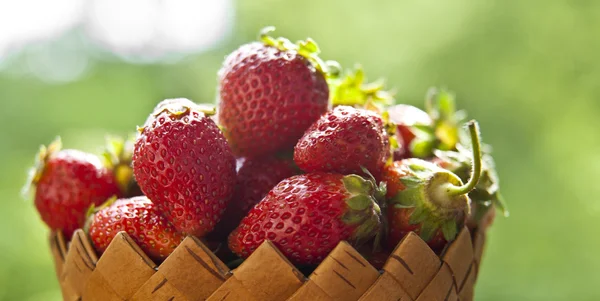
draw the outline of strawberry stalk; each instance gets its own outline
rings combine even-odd
[[[468,127],[470,134],[472,142],[472,150],[473,156],[472,173],[470,178],[466,184],[459,186],[455,186],[451,183],[447,183],[444,187],[447,191],[448,196],[453,197],[466,194],[473,190],[477,184],[480,178],[481,174],[481,152],[480,147],[481,143],[478,123],[473,120],[468,123]]]

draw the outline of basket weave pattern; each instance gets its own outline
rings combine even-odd
[[[77,230],[68,248],[62,234],[52,233],[50,239],[51,248],[64,300],[104,301],[121,300],[145,300],[186,301],[198,300],[221,301],[225,300],[274,301],[286,300],[301,301],[305,300],[324,301],[336,300],[421,301],[433,300],[464,301],[472,300],[474,286],[481,260],[485,239],[485,228],[472,234],[465,227],[440,258],[416,234],[411,233],[402,240],[388,259],[381,273],[370,264],[348,243],[342,241],[316,269],[308,279],[287,260],[270,241],[266,241],[246,260],[236,269],[232,271],[200,241],[193,237],[187,237],[160,266],[156,266],[125,232],[120,232],[111,243],[103,255],[99,259],[83,230]]]

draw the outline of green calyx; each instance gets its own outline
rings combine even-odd
[[[260,31],[258,39],[266,45],[274,47],[282,51],[295,51],[308,60],[314,65],[316,69],[326,76],[326,78],[335,78],[339,75],[341,67],[336,61],[324,61],[319,57],[320,49],[315,41],[310,38],[293,43],[288,39],[283,37],[273,38],[270,34],[275,31],[275,26],[267,26]]]
[[[32,187],[36,185],[39,181],[43,174],[45,167],[46,163],[52,156],[52,155],[61,150],[62,146],[62,142],[60,137],[56,137],[54,141],[47,146],[41,145],[39,150],[36,156],[34,165],[29,169],[28,176],[27,180],[21,192],[24,198],[28,198]]]
[[[470,121],[468,125],[472,140],[473,152],[472,175],[464,185],[457,175],[432,163],[418,159],[409,159],[404,161],[411,173],[400,180],[407,187],[398,193],[392,200],[392,206],[399,208],[413,208],[410,218],[409,224],[421,224],[420,236],[427,242],[440,228],[445,238],[448,242],[453,240],[470,212],[470,199],[467,194],[473,190],[479,181],[481,173],[480,137],[478,125],[475,121]]]
[[[343,180],[344,186],[350,195],[346,202],[349,207],[353,210],[358,211],[363,211],[371,207],[375,203],[377,202],[374,195],[375,191],[375,187],[373,182],[362,177],[357,175],[352,174],[350,175],[344,176]]]
[[[420,235],[423,240],[428,241],[432,238],[436,231],[441,228],[443,230],[444,238],[448,241],[453,241],[459,228],[463,226],[464,220],[469,213],[470,207],[470,199],[465,195],[451,196],[443,189],[448,185],[458,186],[462,184],[461,180],[451,172],[445,171],[431,163],[420,159],[408,159],[413,163],[409,166],[411,174],[401,179],[406,188],[398,193],[391,201],[390,206],[397,208],[412,208],[413,210],[410,216],[409,224],[421,224]]]
[[[394,97],[392,92],[384,91],[385,83],[382,79],[368,84],[364,71],[360,65],[356,65],[354,70],[349,70],[341,77],[333,79],[329,81],[330,93],[330,100],[333,106],[341,105],[356,106],[379,111],[378,105],[391,105],[394,101]]]
[[[134,147],[135,137],[134,135],[130,135],[126,140],[120,137],[108,136],[106,138],[105,150],[102,155],[104,165],[113,172],[113,176],[121,191],[126,194],[135,183],[132,166],[132,160]]]
[[[383,119],[384,128],[388,136],[389,146],[389,155],[386,164],[393,164],[394,156],[393,152],[400,147],[400,145],[396,135],[397,129],[397,125],[391,121],[388,111],[383,111],[381,114],[382,121]]]
[[[495,169],[495,164],[492,156],[485,151],[482,154],[482,168],[480,180],[476,186],[468,195],[474,203],[477,203],[478,208],[473,214],[476,221],[480,221],[481,219],[490,208],[494,207],[501,211],[505,217],[509,217],[509,211],[500,192],[499,178]],[[434,151],[435,156],[440,159],[446,164],[445,168],[451,171],[457,175],[464,181],[468,179],[471,172],[469,156],[471,151],[459,144],[456,151],[442,151],[438,150]]]
[[[351,174],[343,177],[342,181],[349,195],[346,201],[349,209],[341,219],[348,225],[357,225],[352,238],[357,245],[361,244],[373,237],[379,235],[382,229],[381,224],[382,222],[381,209],[378,203],[385,194],[385,184],[377,186],[373,179],[366,179],[358,175]]]
[[[433,88],[428,91],[426,99],[426,110],[433,121],[434,129],[435,129],[434,133],[439,142],[438,149],[447,150],[454,149],[459,140],[459,125],[464,122],[465,114],[456,110],[456,106],[455,95],[451,92],[445,89],[439,89]]]
[[[417,125],[412,127],[416,137],[411,143],[410,148],[412,154],[416,157],[423,158],[430,157],[435,149],[442,150],[454,150],[459,142],[461,134],[459,125],[465,121],[466,115],[464,111],[457,111],[456,106],[455,95],[451,92],[445,89],[430,88],[426,95],[425,102],[425,107],[428,114],[433,122],[432,125]]]

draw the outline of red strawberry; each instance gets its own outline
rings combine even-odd
[[[224,214],[222,219],[210,235],[210,237],[220,241],[228,236],[232,230],[236,228],[243,217],[276,185],[282,180],[299,173],[299,171],[291,159],[273,156],[266,157],[238,159],[240,166],[237,173],[237,182],[233,197]]]
[[[431,126],[433,122],[427,113],[411,105],[399,104],[387,108],[387,113],[388,111],[390,121],[397,125],[397,129],[396,133],[399,141],[399,148],[394,151],[394,160],[400,160],[406,158],[412,157],[410,150],[411,142],[416,138],[414,125]]]
[[[301,169],[307,172],[321,171],[326,172],[336,172],[344,174],[355,173],[361,173],[363,167],[375,174],[379,173],[388,158],[390,150],[388,136],[384,127],[382,118],[373,112],[346,106],[339,106],[323,116],[309,128],[296,145],[294,153],[294,160]]]
[[[31,185],[35,186],[35,205],[43,220],[52,230],[62,230],[65,236],[69,238],[75,230],[83,226],[87,209],[92,205],[98,205],[103,203],[110,197],[119,195],[119,189],[113,178],[112,173],[103,166],[99,158],[93,155],[76,150],[61,150],[61,140],[57,139],[47,147],[42,146],[38,155],[35,166],[30,172],[30,178],[23,192],[28,192]]]
[[[317,56],[319,50],[314,42],[310,39],[297,45],[281,38],[276,40],[266,35],[273,28],[269,28],[261,34],[262,42],[255,42],[241,46],[227,57],[219,73],[219,103],[218,118],[221,125],[225,128],[224,132],[236,156],[252,157],[271,154],[281,150],[291,149],[307,128],[327,110],[329,93],[326,77],[326,67]]]
[[[186,99],[164,100],[149,117],[136,141],[133,159],[133,168],[135,177],[142,191],[165,215],[178,231],[201,237],[212,230],[221,217],[231,197],[235,183],[235,160],[225,139],[217,126],[200,107]]]
[[[282,181],[269,192],[266,197],[253,208],[229,237],[229,248],[241,257],[247,257],[266,239],[271,240],[287,258],[296,264],[316,264],[323,260],[327,255],[340,241],[345,240],[358,245],[375,236],[380,231],[380,210],[375,198],[379,193],[373,182],[356,175],[344,176],[340,174],[324,173],[313,173],[290,177]]]
[[[392,165],[384,173],[383,178],[387,180],[389,189],[388,196],[393,195],[388,204],[387,215],[389,228],[387,240],[387,247],[392,250],[408,232],[412,231],[420,235],[436,253],[441,251],[448,241],[452,241],[465,223],[470,211],[470,200],[467,195],[478,183],[481,172],[481,159],[478,124],[472,120],[469,124],[473,146],[473,175],[465,185],[458,176],[429,162],[419,159],[406,159]]]
[[[118,232],[125,231],[140,247],[149,257],[157,262],[164,260],[179,244],[184,239],[184,235],[178,232],[174,228],[147,197],[141,196],[128,199],[121,199],[106,204],[98,210],[90,217],[89,226],[89,235],[97,252],[101,255],[106,249]]]

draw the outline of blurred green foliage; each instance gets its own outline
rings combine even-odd
[[[480,121],[485,142],[493,145],[504,193],[512,214],[508,219],[498,218],[490,233],[485,257],[476,288],[476,300],[600,300],[599,272],[600,266],[598,230],[600,226],[600,187],[595,183],[600,177],[600,136],[596,132],[600,125],[600,38],[600,2],[585,0],[557,1],[440,1],[432,0],[410,1],[383,0],[369,1],[306,1],[249,0],[237,2],[235,31],[226,43],[208,52],[168,65],[133,65],[115,61],[96,61],[90,73],[77,81],[65,84],[48,84],[33,78],[0,72],[0,273],[0,300],[61,300],[46,240],[48,231],[40,221],[32,203],[19,198],[19,189],[39,144],[47,143],[60,133],[66,146],[98,152],[105,132],[125,134],[141,124],[155,103],[166,97],[187,97],[199,102],[212,102],[215,98],[216,73],[224,56],[238,45],[254,39],[258,30],[266,25],[277,25],[277,32],[294,40],[310,36],[318,42],[326,59],[336,59],[346,66],[361,62],[370,78],[387,77],[389,86],[397,87],[398,102],[420,105],[429,85],[445,85],[456,92],[459,105]],[[12,67],[26,64],[21,58],[15,58]]]

